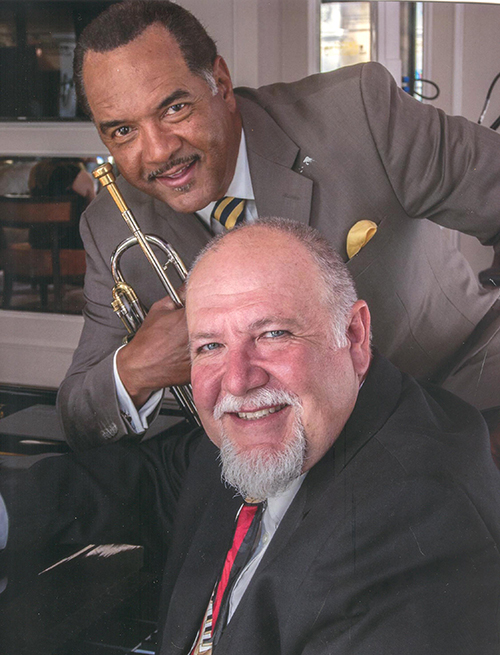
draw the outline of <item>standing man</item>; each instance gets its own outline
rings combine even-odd
[[[126,2],[112,6],[85,30],[75,51],[75,79],[82,99],[122,175],[118,183],[144,232],[158,235],[171,242],[188,264],[202,245],[230,219],[216,202],[226,197],[246,200],[241,218],[251,222],[259,215],[283,215],[317,227],[347,262],[360,293],[372,307],[374,344],[397,365],[421,379],[439,382],[481,408],[500,404],[500,326],[494,307],[499,293],[481,289],[462,256],[446,243],[440,225],[474,234],[484,243],[499,244],[500,171],[499,138],[495,133],[417,102],[402,92],[383,68],[374,63],[259,89],[233,89],[228,68],[203,28],[189,12],[170,2]],[[151,311],[134,340],[117,352],[124,333],[110,308],[112,280],[108,261],[116,244],[129,235],[108,195],[102,193],[82,217],[82,233],[87,253],[85,328],[73,362],[59,393],[59,406],[69,443],[79,449],[143,432],[155,415],[163,387],[187,382],[189,374],[183,311],[174,309],[140,252],[130,253],[122,265],[125,277]]]
[[[478,411],[452,394],[431,385],[422,386],[370,349],[370,313],[364,300],[357,300],[353,284],[344,266],[326,242],[306,226],[283,220],[242,227],[213,244],[196,263],[188,282],[186,308],[191,346],[193,392],[204,427],[187,434],[175,431],[137,446],[122,443],[89,452],[45,459],[12,481],[2,471],[0,486],[9,518],[7,544],[10,552],[55,540],[77,544],[124,540],[154,549],[165,561],[158,635],[160,655],[332,655],[479,655],[499,655],[498,609],[500,600],[500,478],[489,455],[487,431]]]

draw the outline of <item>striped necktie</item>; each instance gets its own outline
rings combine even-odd
[[[216,220],[228,230],[232,229],[238,224],[243,222],[244,218],[245,200],[243,199],[226,196],[216,202],[210,217]]]
[[[250,560],[253,553],[259,531],[263,511],[265,503],[249,503],[245,502],[241,507],[238,513],[232,545],[226,556],[221,576],[213,592],[195,645],[191,651],[191,655],[205,654],[209,655],[212,651],[212,645],[217,643],[227,622],[231,591],[240,574]]]

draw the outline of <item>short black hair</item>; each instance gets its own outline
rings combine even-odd
[[[75,48],[73,65],[76,93],[80,105],[87,115],[91,116],[91,112],[86,96],[83,81],[83,65],[85,54],[89,51],[101,53],[111,51],[132,41],[147,28],[156,23],[162,24],[175,39],[179,46],[187,66],[195,74],[203,76],[211,73],[217,54],[216,44],[199,21],[187,9],[167,0],[127,0],[112,5],[89,24],[83,31]]]

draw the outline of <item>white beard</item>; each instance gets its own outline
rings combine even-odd
[[[227,396],[214,408],[214,417],[219,420],[225,411],[237,412],[244,407],[248,411],[264,406],[284,404],[291,405],[294,412],[294,419],[291,438],[278,449],[257,447],[248,452],[240,452],[225,432],[221,423],[221,438],[220,457],[222,464],[222,477],[225,482],[232,486],[245,498],[249,498],[255,501],[261,501],[285,491],[292,481],[301,475],[306,455],[306,439],[305,432],[301,419],[302,408],[297,398],[285,391],[269,389],[262,389],[251,393],[244,397]]]

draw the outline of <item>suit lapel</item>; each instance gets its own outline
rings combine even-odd
[[[154,212],[159,218],[163,226],[167,226],[169,233],[169,239],[179,252],[185,251],[185,258],[189,264],[212,236],[211,232],[205,223],[194,214],[183,214],[173,211],[167,204],[154,199]]]
[[[375,351],[369,373],[360,390],[355,408],[334,446],[335,454],[335,476],[339,475],[351,460],[382,427],[393,413],[396,405],[400,398],[402,386],[402,373],[387,360]]]
[[[259,571],[271,563],[284,547],[295,532],[313,509],[321,510],[321,499],[334,483],[342,471],[359,450],[378,432],[392,414],[401,394],[401,373],[383,357],[375,353],[368,375],[360,391],[355,408],[341,434],[334,445],[316,465],[310,470],[297,494],[285,515],[263,558]]]
[[[225,556],[231,544],[234,528],[234,522],[238,508],[241,504],[241,498],[220,483],[220,474],[216,484],[212,486],[206,509],[202,516],[197,530],[191,542],[172,593],[167,623],[163,633],[164,642],[160,653],[180,652],[187,653],[199,629],[213,589],[223,564]]]
[[[376,353],[369,374],[363,385],[354,411],[339,438],[318,464],[311,469],[279,526],[248,589],[218,646],[221,653],[234,652],[230,647],[237,638],[246,604],[256,601],[251,591],[265,577],[267,569],[271,578],[273,562],[279,563],[291,539],[296,535],[303,545],[307,543],[308,557],[313,557],[315,549],[321,545],[321,540],[317,541],[311,535],[315,530],[310,527],[323,524],[325,508],[341,504],[342,492],[337,499],[335,486],[343,470],[368,441],[381,429],[393,412],[401,394],[401,373],[386,360]],[[232,537],[236,512],[241,500],[213,477],[211,487],[210,498],[183,564],[172,595],[168,620],[164,634],[167,642],[163,644],[162,653],[188,652],[200,623]],[[295,582],[300,585],[300,575]]]
[[[238,97],[238,103],[242,116],[247,146],[248,159],[258,214],[260,217],[271,216],[281,216],[308,224],[310,219],[313,181],[294,171],[293,168],[300,154],[298,146],[291,140],[262,108],[245,98]]]

